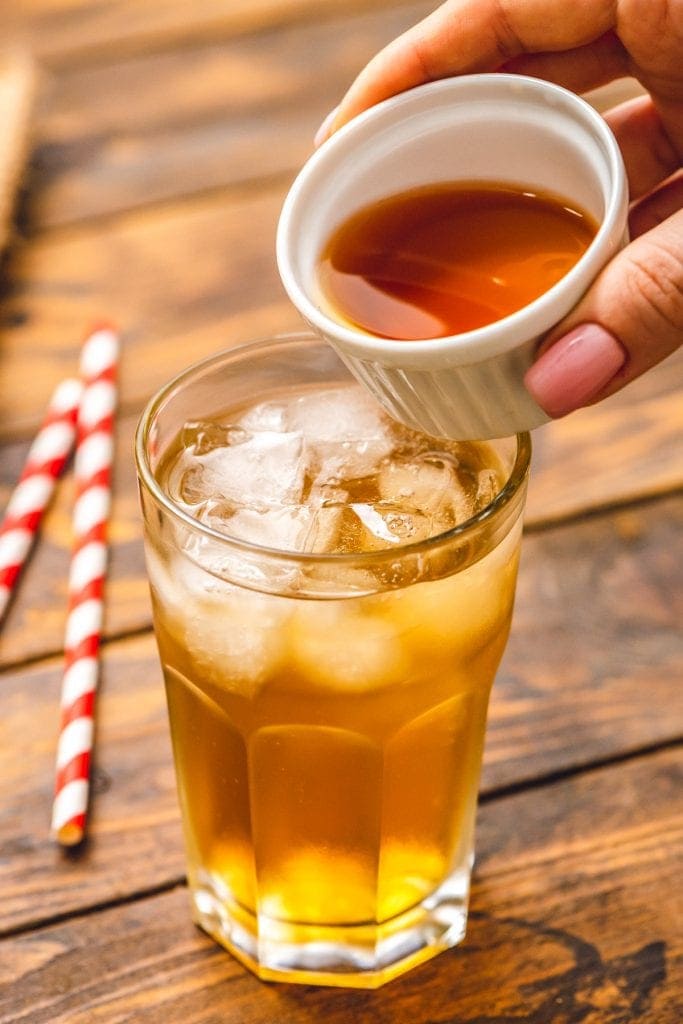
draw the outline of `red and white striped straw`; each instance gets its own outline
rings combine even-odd
[[[81,841],[85,831],[94,725],[94,704],[99,672],[98,655],[103,615],[103,594],[107,563],[106,527],[110,508],[114,418],[116,403],[116,376],[119,351],[118,337],[112,329],[103,327],[94,331],[86,340],[81,355],[80,370],[84,388],[77,421],[77,447],[75,461],[75,501],[73,513],[73,544],[69,583],[69,597],[65,641],[65,668],[62,686],[60,735],[58,744],[52,826],[53,834],[62,845],[73,846]]]
[[[44,420],[30,448],[21,474],[7,506],[0,528],[0,624],[5,615],[14,587],[31,549],[43,515],[50,501],[57,481],[71,453],[76,435],[76,420],[83,389],[81,382],[75,379],[66,379],[57,386],[50,400]]]

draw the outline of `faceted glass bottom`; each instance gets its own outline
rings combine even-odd
[[[231,900],[220,880],[206,872],[200,872],[192,893],[193,919],[199,926],[262,980],[372,989],[376,988],[461,941],[465,935],[470,873],[469,866],[456,871],[433,893],[419,904],[388,921],[347,926],[294,923],[254,914]]]

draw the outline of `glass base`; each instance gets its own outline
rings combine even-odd
[[[262,980],[332,986],[374,989],[460,942],[465,936],[470,872],[469,867],[455,872],[433,893],[421,903],[386,922],[343,926],[308,925],[288,922],[252,913],[228,898],[220,881],[205,873],[192,893],[194,921]]]

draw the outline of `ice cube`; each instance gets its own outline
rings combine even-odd
[[[177,551],[173,553],[154,549],[150,543],[146,547],[146,561],[148,576],[155,598],[164,609],[164,618],[174,623],[174,632],[183,632],[188,615],[192,614],[195,607],[211,604],[220,608],[229,595],[239,593],[238,589],[228,582],[218,578],[209,571],[208,566],[217,561],[210,543],[204,538],[189,534]]]
[[[496,496],[500,492],[501,487],[498,475],[493,469],[488,468],[480,471],[477,476],[477,486],[475,500],[477,511],[485,508]]]
[[[305,544],[305,550],[311,553],[333,553],[342,550],[340,544],[340,532],[345,506],[349,495],[346,491],[328,484],[320,484],[314,483],[308,495],[307,503],[313,513],[311,525]]]
[[[240,427],[233,424],[222,424],[214,421],[204,422],[187,422],[183,429],[181,439],[183,450],[197,456],[205,455],[217,448],[221,448],[240,443],[247,438],[246,432]]]
[[[171,590],[173,577],[172,572],[168,557],[164,557],[160,551],[150,543],[145,543],[145,560],[147,575],[152,591],[165,594]]]
[[[474,503],[459,478],[457,459],[446,453],[426,453],[408,460],[395,460],[383,466],[380,472],[378,483],[380,495],[386,501],[392,502],[408,511],[413,510],[420,512],[432,520],[433,529],[429,532],[434,535],[449,529],[470,517],[475,512]]]
[[[302,553],[311,552],[321,553],[335,551],[342,504],[347,497],[346,492],[330,487],[312,487],[305,504],[258,503],[256,507],[246,507],[227,500],[207,501],[195,506],[193,513],[201,522],[226,535],[254,544],[275,549]]]
[[[378,483],[380,493],[383,499],[400,503],[405,507],[417,508],[429,511],[439,508],[454,485],[456,468],[446,457],[418,457],[411,460],[394,460],[383,467],[380,473]]]
[[[391,424],[373,399],[358,388],[344,387],[300,396],[290,406],[288,412],[288,428],[303,433],[308,454],[309,472],[319,482],[338,482],[375,473],[383,459],[393,451],[394,442]]]
[[[372,398],[358,387],[341,387],[303,395],[290,404],[288,411],[288,426],[290,430],[301,431],[307,441],[328,441],[387,438],[390,432],[383,411]]]
[[[331,483],[335,484],[369,476],[376,473],[383,460],[391,453],[392,445],[381,440],[348,440],[337,444],[325,442],[307,443],[309,469],[317,484]]]
[[[407,510],[391,502],[371,503],[352,503],[349,507],[357,517],[362,526],[358,541],[359,551],[380,550],[400,545],[404,545],[426,539],[433,533],[432,517],[424,514],[416,509]]]
[[[165,630],[188,655],[193,664],[197,679],[249,696],[276,670],[282,657],[285,623],[290,610],[284,601],[270,594],[256,592],[218,578],[209,571],[208,565],[226,569],[211,541],[202,537],[187,537],[186,549],[163,560],[153,551],[147,550],[148,569]]]
[[[237,505],[257,507],[274,503],[297,504],[301,502],[306,467],[303,458],[303,442],[301,433],[265,431],[254,433],[240,430],[233,444],[225,447],[216,447],[204,454],[197,455],[190,449],[184,452],[174,469],[171,487],[185,504],[194,505],[207,500],[227,500]]]
[[[269,558],[230,542],[246,538],[237,536],[237,530],[230,531],[226,525],[228,518],[221,518],[220,522],[207,519],[204,523],[225,536],[215,537],[193,532],[186,535],[179,546],[186,558],[178,558],[178,567],[173,567],[180,585],[189,587],[208,596],[215,594],[218,602],[222,601],[227,592],[237,592],[243,587],[270,593],[288,592],[295,584],[298,571],[298,566],[283,559]],[[270,539],[272,546],[277,547],[277,540],[271,537],[251,542],[268,548]],[[186,614],[186,609],[181,606],[181,614]]]
[[[229,535],[254,544],[278,550],[295,551],[305,551],[305,542],[311,527],[312,511],[304,506],[295,506],[289,507],[273,506],[269,508],[241,508],[235,511],[233,515],[222,523],[220,528]]]
[[[238,425],[250,431],[266,431],[287,432],[286,422],[287,408],[283,402],[267,401],[250,408],[238,421]]]
[[[325,690],[336,689],[347,692],[368,691],[399,684],[407,678],[410,670],[400,633],[390,620],[378,615],[367,615],[355,613],[352,602],[319,602],[309,608],[304,601],[291,620],[289,633],[290,655],[295,666],[311,683],[319,685]],[[344,637],[354,638],[352,643],[345,642]]]
[[[190,602],[184,616],[184,642],[200,677],[222,688],[235,691],[247,697],[255,695],[262,684],[277,670],[283,655],[284,627],[287,611],[278,597],[235,588],[233,594],[226,590],[219,600],[203,600],[194,605]]]
[[[341,522],[343,509],[343,505],[325,505],[314,510],[310,529],[305,542],[305,550],[310,553],[318,554],[327,553],[334,553],[339,551],[339,530]]]

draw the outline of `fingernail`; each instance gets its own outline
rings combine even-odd
[[[525,374],[525,384],[534,399],[549,416],[557,418],[584,406],[608,384],[625,363],[627,355],[620,342],[610,333],[598,324],[588,323],[575,328],[547,349]]]
[[[337,106],[329,112],[318,129],[314,137],[314,144],[317,148],[327,138],[328,134],[340,106]]]

